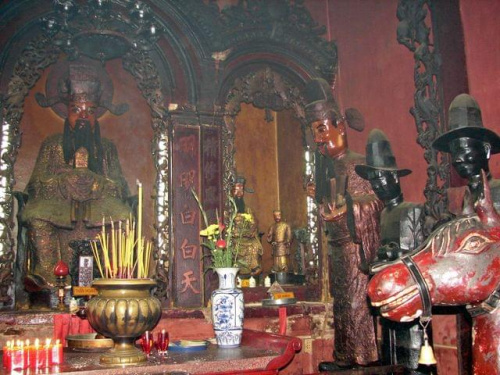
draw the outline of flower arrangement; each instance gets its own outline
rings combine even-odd
[[[91,242],[94,258],[102,278],[104,279],[113,278],[117,279],[148,278],[151,262],[152,242],[145,239],[142,235],[142,184],[137,180],[138,190],[138,207],[137,211],[138,215],[137,226],[132,217],[126,221],[124,227],[121,220],[116,228],[111,218],[111,233],[107,233],[105,225],[105,220],[103,217],[102,230],[98,235],[96,240]]]
[[[200,236],[204,238],[201,245],[209,249],[212,263],[211,269],[220,268],[239,267],[243,262],[238,257],[241,239],[244,230],[242,229],[253,222],[252,215],[244,213],[238,214],[236,204],[233,198],[229,197],[231,208],[229,218],[227,222],[227,226],[223,223],[220,217],[216,214],[217,223],[213,224],[209,224],[206,212],[196,193],[192,189],[192,193],[197,203],[206,229],[200,230]],[[238,222],[243,219],[243,222]]]

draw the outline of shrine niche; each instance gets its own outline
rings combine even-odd
[[[32,111],[35,93],[40,92],[49,97],[46,85],[57,64],[81,58],[91,59],[105,68],[115,85],[114,102],[128,103],[131,108],[124,126],[108,113],[103,115],[104,129],[130,159],[121,160],[131,193],[135,191],[134,167],[140,169],[133,145],[140,139],[151,146],[142,149],[139,159],[149,173],[146,197],[149,201],[150,234],[155,240],[156,273],[158,284],[157,294],[162,297],[165,306],[199,307],[205,304],[211,288],[209,275],[204,275],[198,236],[199,223],[186,193],[193,187],[211,209],[223,209],[229,181],[235,176],[237,167],[234,162],[234,127],[241,102],[263,110],[263,117],[283,116],[283,122],[293,119],[297,145],[306,150],[301,127],[301,91],[306,81],[315,76],[322,76],[332,81],[336,70],[336,45],[321,38],[326,29],[317,25],[301,2],[263,2],[251,5],[242,2],[221,10],[215,3],[166,1],[159,7],[150,2],[93,1],[83,4],[70,0],[56,3],[41,2],[31,9],[24,3],[9,4],[1,19],[7,24],[16,24],[15,14],[24,13],[30,20],[24,28],[11,28],[4,38],[17,41],[2,50],[0,88],[3,94],[3,191],[0,241],[2,265],[0,280],[3,306],[12,308],[14,301],[13,285],[23,261],[17,255],[18,241],[13,194],[22,190],[31,172],[29,159],[34,159],[39,145],[29,138],[40,141],[49,129],[58,130],[58,114],[50,109]],[[54,124],[39,133],[33,129],[37,115]],[[25,155],[22,144],[35,151]],[[268,215],[271,221],[273,207],[269,207]],[[269,25],[273,25],[273,33],[269,34]],[[296,188],[301,190],[302,177]],[[303,176],[302,167],[298,176]]]
[[[303,101],[300,88],[302,84],[285,78],[270,68],[266,68],[237,79],[227,97],[225,121],[226,125],[223,137],[224,166],[226,194],[230,193],[231,182],[240,175],[246,178],[248,189],[254,192],[245,195],[245,200],[256,214],[260,233],[264,232],[274,223],[273,211],[280,209],[283,213],[283,218],[290,223],[294,231],[304,229],[310,234],[316,229],[316,222],[310,220],[312,212],[308,212],[308,203],[303,183],[308,179],[306,154],[309,150],[307,130],[302,124],[303,114]],[[290,272],[304,276],[309,270],[317,280],[320,260],[317,238],[314,243],[308,243],[306,254],[297,254],[300,242],[296,239],[290,251],[291,261]],[[261,266],[264,275],[272,273],[272,246],[262,237],[264,249]],[[299,267],[300,262],[308,265]]]

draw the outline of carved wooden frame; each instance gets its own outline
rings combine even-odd
[[[13,214],[13,191],[14,179],[13,170],[21,140],[20,124],[23,113],[24,101],[30,90],[38,80],[45,68],[56,62],[61,52],[52,42],[51,37],[39,33],[24,49],[15,65],[12,77],[8,85],[7,94],[4,101],[2,131],[10,141],[7,147],[2,147],[2,166],[0,175],[5,181],[6,200],[0,202],[4,215],[0,220],[0,247],[3,251],[0,256],[0,301],[8,306],[13,302],[8,293],[13,280],[13,267],[16,256],[14,247],[16,242],[13,238],[14,219]],[[162,152],[161,142],[168,143],[168,130],[169,118],[163,104],[164,99],[161,90],[161,84],[155,64],[146,51],[131,50],[123,58],[123,67],[136,78],[138,86],[151,109],[152,125],[154,132],[151,152],[154,157],[154,161],[157,172],[155,187],[156,198],[155,207],[156,242],[157,250],[155,257],[157,261],[156,275],[158,284],[157,295],[166,297],[168,279],[170,236],[170,224],[168,220],[159,223],[158,217],[161,212],[168,218],[169,206],[168,194],[169,184],[169,168],[170,164],[168,152]]]

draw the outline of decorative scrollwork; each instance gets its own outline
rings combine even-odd
[[[305,57],[304,63],[314,62],[314,69],[322,76],[329,80],[333,78],[337,68],[337,49],[335,43],[327,41],[322,35],[326,33],[326,28],[314,20],[304,4],[303,0],[268,1],[264,0],[245,0],[219,10],[214,1],[207,4],[200,0],[187,2],[180,0],[176,0],[178,10],[193,19],[193,27],[201,29],[200,35],[205,36],[205,40],[211,51],[223,51],[238,46],[243,48],[258,44],[264,40],[270,46],[282,46],[283,50],[295,51]]]
[[[298,117],[303,116],[303,99],[298,88],[287,81],[277,73],[268,68],[255,72],[253,72],[244,77],[236,79],[233,87],[228,94],[225,105],[225,121],[226,125],[223,129],[222,136],[223,158],[223,166],[224,170],[223,183],[226,195],[230,195],[230,189],[234,180],[235,176],[234,148],[235,118],[240,111],[242,102],[249,104],[251,103],[257,107],[279,111],[286,109],[294,109]]]
[[[30,90],[38,80],[46,67],[54,63],[57,59],[59,52],[53,45],[48,37],[40,35],[28,44],[22,52],[14,68],[12,76],[8,85],[7,94],[3,102],[2,141],[2,148],[1,152],[2,166],[0,173],[2,182],[1,186],[5,191],[5,200],[0,203],[2,214],[0,218],[0,302],[7,306],[11,306],[13,301],[10,290],[14,280],[13,267],[16,256],[15,252],[16,244],[13,237],[14,220],[13,205],[13,187],[15,182],[13,174],[13,170],[21,140],[20,123],[24,112],[23,107],[24,101]]]
[[[438,153],[431,148],[432,142],[444,131],[444,116],[442,106],[442,101],[439,88],[440,82],[440,57],[439,52],[431,39],[433,35],[430,26],[430,0],[400,0],[398,5],[397,14],[399,21],[397,32],[397,41],[413,52],[415,61],[414,76],[416,90],[414,96],[415,103],[410,111],[414,118],[417,129],[417,141],[424,149],[424,157],[428,165],[427,172],[428,176],[424,192],[426,198],[425,207],[425,215],[438,220],[447,208],[446,190],[449,183],[449,164],[444,155],[438,161]]]
[[[138,50],[132,50],[123,57],[123,67],[134,76],[143,95],[151,108],[152,124],[154,132],[152,146],[152,153],[157,173],[155,185],[156,199],[155,205],[156,219],[156,246],[157,250],[154,256],[156,263],[156,279],[158,286],[156,292],[157,297],[167,298],[168,282],[168,273],[170,258],[169,254],[170,244],[169,199],[168,195],[169,187],[169,159],[168,144],[169,140],[168,133],[168,126],[169,120],[164,103],[164,99],[161,89],[161,81],[156,67],[150,55]]]

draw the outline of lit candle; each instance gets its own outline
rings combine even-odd
[[[45,358],[40,342],[38,338],[36,338],[35,341],[33,349],[33,356],[32,367],[37,368],[42,368],[45,366],[44,362]]]
[[[60,364],[63,362],[63,348],[61,343],[59,339],[57,339],[55,344],[52,346],[51,353],[51,364],[55,365]]]
[[[11,364],[12,344],[14,344],[10,341],[7,341],[5,346],[3,348],[3,365],[7,370],[11,370]]]
[[[24,343],[20,341],[17,341],[16,344],[11,352],[11,369],[23,369],[25,365],[24,356]]]
[[[49,367],[51,364],[51,347],[52,347],[51,343],[51,339],[47,338],[43,349],[44,363],[44,367]]]
[[[24,354],[25,368],[30,368],[31,366],[32,361],[31,360],[31,350],[30,341],[28,338],[25,342],[24,350]]]

